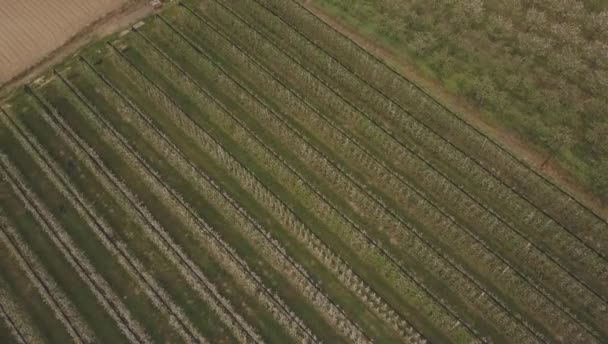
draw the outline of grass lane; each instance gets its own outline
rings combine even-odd
[[[226,240],[239,252],[247,252],[240,256],[246,256],[250,262],[256,269],[256,271],[266,271],[264,274],[259,274],[263,277],[272,278],[269,282],[269,285],[278,288],[287,282],[278,282],[286,278],[268,271],[268,266],[264,266],[264,260],[257,251],[252,249],[247,241],[239,238],[242,234],[238,234],[241,228],[234,228],[234,224],[230,224],[224,219],[227,215],[219,216],[211,212],[214,208],[202,208],[200,212],[208,212],[209,215],[204,216],[205,220],[209,221],[212,227],[219,231]],[[150,103],[141,92],[133,94],[138,88],[134,85],[123,85],[126,81],[124,77],[124,73],[104,69],[103,72],[110,77],[113,81],[117,82],[118,86],[133,99],[137,106],[144,110],[155,122],[158,121],[160,128],[169,125],[169,128],[174,127],[171,119],[161,112],[159,113],[158,107]],[[319,314],[311,309],[307,310],[304,308],[301,313],[296,312],[305,322],[315,324],[315,329],[319,329],[320,333],[320,338],[335,338],[332,340],[337,340],[335,334],[331,334],[333,330],[325,329],[323,323],[319,321]],[[187,200],[192,199],[191,204],[196,204],[196,198],[191,195],[196,195],[195,188],[189,187],[175,187],[184,191],[181,193]],[[288,300],[300,298],[294,290],[289,292],[289,297],[284,297],[288,304],[293,304]],[[293,303],[299,308],[311,306],[305,306],[308,302],[301,302]],[[174,135],[171,131],[167,131],[171,137],[182,137],[184,133],[177,133]],[[212,166],[210,161],[205,163],[204,169],[207,169]],[[238,182],[234,181],[225,184],[238,185]],[[170,180],[170,176],[174,174],[167,174],[167,179]],[[284,290],[278,294],[281,295],[287,291]],[[310,322],[306,321],[310,318]]]
[[[301,113],[302,107],[293,106],[292,94],[283,95],[282,99],[277,99],[276,84],[250,78],[256,66],[251,66],[251,61],[240,58],[240,67],[236,71],[249,71],[248,75],[251,89],[257,88],[268,95],[266,99],[278,107],[285,108],[292,116],[285,117],[297,119],[301,127],[308,128],[309,137],[315,136],[326,143],[317,145],[325,154],[342,166],[347,168],[347,173],[367,189],[372,197],[378,200],[399,217],[407,220],[414,216],[414,222],[423,221],[416,226],[423,229],[423,234],[430,234],[433,241],[438,242],[433,237],[441,239],[442,250],[467,261],[470,270],[477,279],[486,280],[485,276],[489,276],[493,284],[489,289],[496,293],[496,286],[502,288],[501,293],[516,295],[506,299],[509,308],[516,309],[534,304],[540,299],[543,303],[530,310],[543,313],[542,308],[555,308],[560,303],[553,300],[555,294],[567,300],[576,310],[575,319],[582,315],[590,323],[602,324],[601,300],[587,290],[581,302],[581,285],[537,251],[531,253],[520,264],[530,270],[529,264],[531,259],[547,270],[542,277],[546,280],[550,274],[552,279],[548,283],[552,288],[552,294],[537,286],[535,280],[528,284],[530,278],[517,271],[510,270],[511,264],[502,257],[493,255],[491,246],[479,240],[476,234],[458,224],[452,223],[448,215],[424,203],[419,196],[408,193],[400,179],[396,180],[393,173],[392,179],[386,176],[388,169],[380,167],[371,157],[386,155],[385,151],[379,150],[369,144],[367,148],[372,151],[365,160],[364,154],[353,147],[354,140],[350,137],[343,137],[330,129],[328,123],[314,119],[314,113]],[[291,79],[284,82],[295,88],[299,88],[289,80],[302,80],[295,67],[276,62],[281,58],[274,58],[272,64],[266,59],[260,59],[280,77],[290,73]],[[234,56],[234,48],[214,45],[211,51],[226,58],[230,55]],[[327,111],[324,96],[309,98],[311,102],[320,102],[320,110]],[[524,254],[528,253],[527,243],[518,240],[519,252],[512,254],[519,257],[523,248]],[[503,235],[498,238],[489,238],[492,242],[496,240],[504,243],[510,237]],[[460,246],[471,248],[466,250],[459,250],[453,245],[456,241]],[[324,117],[331,117],[333,112],[329,111]],[[487,227],[478,230],[484,235]],[[550,314],[560,313],[551,309]],[[553,284],[558,284],[560,288],[553,288]],[[543,321],[547,318],[543,315],[539,317]],[[521,305],[515,305],[513,301],[518,301]],[[482,260],[487,262],[483,265],[479,264]],[[325,148],[332,147],[333,152]],[[548,299],[544,299],[542,295],[547,295]],[[590,307],[592,312],[586,314]],[[393,163],[390,157],[386,160]],[[422,179],[429,176],[421,175]],[[568,288],[566,293],[562,288]]]
[[[257,163],[254,161],[252,161],[256,159],[252,159],[245,153],[243,153],[242,156],[243,161],[247,161],[247,166],[252,166],[249,164],[253,164],[254,167]],[[183,59],[179,60],[181,65],[188,66],[190,66],[194,64],[191,62],[187,62],[187,61],[182,63]],[[213,85],[213,81],[208,79],[207,78],[206,83],[206,84]],[[263,178],[267,178],[263,175],[267,173],[267,172],[263,171],[265,172],[260,173],[260,177]],[[207,73],[199,71],[198,74],[200,75],[204,75]],[[276,181],[269,180],[271,181],[268,182],[276,185]],[[180,51],[179,55],[183,55],[185,53],[184,51]],[[202,67],[203,65],[199,63],[197,63],[197,67]],[[310,216],[306,217],[306,216],[301,217],[306,219],[310,218]],[[179,59],[179,56],[177,56],[176,59]],[[322,234],[327,235],[327,232]],[[243,111],[241,108],[239,111]],[[171,50],[167,50],[165,51],[169,51]],[[196,67],[192,68],[196,69]],[[333,243],[332,241],[332,245],[333,247]],[[177,44],[178,42],[174,43]],[[293,200],[293,195],[292,198]]]
[[[586,252],[584,245],[557,223],[536,210],[527,216],[521,217],[522,212],[528,213],[530,204],[523,203],[507,189],[496,189],[504,186],[498,184],[478,166],[468,166],[469,159],[464,156],[458,158],[458,152],[449,152],[454,147],[443,146],[433,137],[428,135],[425,129],[414,123],[408,124],[402,121],[406,114],[395,115],[401,110],[396,108],[384,108],[388,103],[380,98],[374,103],[384,107],[379,110],[359,103],[365,99],[373,99],[373,92],[365,91],[365,85],[354,87],[356,79],[350,78],[344,79],[351,72],[341,71],[339,62],[327,62],[327,56],[290,30],[272,14],[267,13],[253,2],[248,2],[244,5],[251,9],[244,15],[258,23],[260,28],[280,46],[307,61],[319,61],[316,65],[312,63],[308,64],[320,76],[350,99],[371,114],[376,114],[381,123],[387,123],[386,128],[392,130],[400,125],[406,128],[417,128],[408,134],[404,132],[398,139],[402,140],[409,136],[421,138],[429,142],[418,141],[419,146],[425,147],[430,159],[438,166],[447,165],[442,169],[455,180],[477,193],[477,197],[496,196],[494,200],[487,201],[499,212],[504,214],[505,209],[512,209],[508,218],[526,231],[526,235],[533,237],[545,250],[550,249],[553,255],[570,255],[566,262],[571,265],[569,272],[576,274],[587,273],[581,277],[594,288],[606,288],[600,283],[606,283],[593,278],[599,273],[606,273],[606,266],[599,256],[592,251]],[[552,236],[547,236],[545,232],[540,233],[537,228],[557,226],[558,230],[552,232]],[[461,175],[452,175],[458,169],[462,169]],[[493,184],[492,190],[480,190]],[[479,179],[484,180],[483,184],[472,182]],[[208,11],[214,6],[207,6]],[[284,36],[291,37],[284,40]],[[426,133],[420,137],[419,133]]]
[[[71,155],[70,145],[63,140],[46,121],[40,120],[35,111],[29,110],[29,117],[24,116],[21,120],[26,128],[32,132],[43,146],[52,148],[49,151],[71,179],[73,184],[78,186],[81,192],[89,192],[84,196],[90,196],[89,201],[96,206],[96,210],[104,215],[112,214],[123,221],[120,226],[114,227],[112,231],[108,230],[108,237],[104,240],[90,240],[96,235],[101,238],[105,238],[99,228],[93,228],[83,220],[63,196],[56,195],[54,199],[64,201],[52,203],[59,209],[51,208],[56,214],[65,214],[66,219],[60,218],[61,222],[72,238],[84,252],[88,252],[94,264],[102,275],[108,280],[118,294],[121,295],[127,306],[142,323],[146,330],[153,340],[165,340],[178,337],[177,333],[173,331],[169,325],[169,319],[159,315],[153,300],[149,299],[144,289],[139,291],[141,281],[125,271],[125,266],[121,263],[123,259],[133,262],[124,256],[119,256],[111,248],[123,244],[122,240],[130,238],[134,241],[140,238],[132,232],[137,229],[127,216],[121,216],[120,210],[95,182],[89,171],[79,164],[78,159]],[[148,250],[148,254],[152,255],[154,251]],[[106,213],[101,213],[102,208]],[[145,241],[141,240],[142,246]]]
[[[142,260],[150,269],[154,267],[152,274],[156,277],[159,284],[170,296],[179,307],[179,312],[183,312],[185,317],[210,340],[218,342],[235,340],[226,326],[219,318],[208,302],[206,294],[199,294],[198,283],[193,282],[191,275],[184,274],[182,266],[175,262],[168,253],[164,250],[164,246],[157,246],[158,239],[145,227],[149,224],[135,219],[126,208],[120,209],[116,205],[107,211],[113,215],[108,222],[115,228],[125,227],[129,222],[132,229],[130,232],[125,233],[127,243],[132,247],[132,252],[141,252],[144,256]],[[53,100],[63,97],[63,103],[56,102],[56,106],[65,117],[70,119],[66,121],[73,126],[78,123],[77,132],[81,133],[87,130],[93,130],[83,119],[81,112],[85,110],[76,106],[77,102],[59,82],[52,89],[50,85],[46,92],[56,92],[57,97]],[[107,191],[103,194],[106,204],[116,204],[117,199]],[[119,172],[112,171],[114,175],[119,175],[125,179],[127,175],[125,169]],[[123,179],[124,184],[132,186]],[[129,171],[130,175],[134,175],[133,171]],[[101,142],[99,137],[96,142]],[[92,139],[88,139],[89,144]]]
[[[20,309],[23,313],[27,314],[39,335],[39,338],[46,343],[72,343],[73,341],[63,325],[56,317],[52,309],[45,303],[35,287],[31,283],[19,268],[17,263],[4,243],[0,243],[0,280],[3,284],[3,288],[9,291],[19,303]],[[3,201],[10,195],[4,194]],[[10,186],[4,183],[8,191]],[[28,221],[24,215],[23,221]]]
[[[265,338],[273,342],[287,337],[283,331],[255,299],[248,297],[240,287],[237,281],[232,282],[229,272],[221,269],[222,263],[214,261],[218,257],[209,257],[200,250],[201,245],[206,246],[205,239],[200,237],[174,214],[160,202],[154,201],[156,197],[151,193],[148,186],[139,178],[129,178],[129,185],[139,194],[144,196],[140,197],[153,214],[157,214],[158,221],[166,227],[172,234],[177,243],[186,250],[192,259],[208,273],[208,277],[222,287],[221,291],[233,301],[250,321],[258,327]],[[168,182],[188,185],[188,193],[183,193],[198,208],[204,209],[206,216],[213,218],[220,218],[205,198],[194,193],[194,189],[189,183],[179,172],[168,165],[167,158],[155,151],[153,147],[141,137],[141,133],[129,123],[129,119],[121,116],[127,105],[115,96],[110,95],[111,91],[95,90],[89,78],[95,78],[87,73],[80,75],[74,74],[69,77],[74,82],[87,98],[112,124],[120,133],[129,133],[129,137],[148,162],[157,171],[162,172],[171,171],[167,173]],[[115,169],[114,164],[109,164],[108,167]],[[204,156],[200,156],[200,158],[207,162]]]
[[[73,269],[71,265],[57,248],[49,236],[41,231],[39,223],[36,227],[17,226],[16,228],[23,241],[27,242],[32,251],[39,257],[44,257],[43,263],[51,277],[54,277],[81,314],[83,321],[89,325],[99,340],[120,343],[127,341],[114,322],[105,311],[99,312],[100,306],[94,294]],[[45,200],[47,204],[56,204],[64,213],[69,214],[66,208],[67,204],[57,192],[51,188],[43,174],[39,173],[40,169],[29,159],[27,154],[16,141],[5,142],[6,146],[5,151],[12,159],[19,168],[27,179],[23,181],[40,195],[45,195],[41,199]],[[25,205],[16,202],[6,203],[8,213],[14,213]],[[76,221],[72,218],[67,221]]]
[[[0,316],[3,320],[2,325],[7,332],[4,332],[6,336],[5,342],[15,341],[22,344],[34,342],[43,343],[49,342],[47,338],[43,338],[39,326],[35,321],[39,315],[35,312],[29,313],[29,303],[19,299],[19,295],[13,292],[13,286],[5,280],[0,273]],[[33,297],[29,302],[36,301]],[[4,216],[4,209],[0,213]],[[8,185],[2,184],[4,186],[8,187]]]
[[[578,300],[572,300],[572,295],[577,295],[577,299],[580,295],[582,285],[578,285],[578,282],[572,279],[568,275],[564,275],[565,272],[559,270],[559,266],[549,265],[549,267],[553,269],[549,271],[556,272],[557,270],[557,276],[561,276],[561,277],[566,279],[566,282],[565,282],[558,278],[556,282],[560,283],[564,282],[563,286],[569,288],[570,295],[566,295],[569,299],[570,305],[574,305],[574,307],[580,307],[576,310],[580,313],[575,316],[577,317],[581,314],[586,317],[588,322],[592,322],[601,323],[601,320],[596,318],[599,315],[601,319],[601,313],[602,312],[598,313],[601,307],[598,306],[596,298],[593,294],[588,291],[586,292],[584,304],[579,306]],[[505,277],[509,276],[509,278],[506,285],[510,285],[511,286],[505,290],[510,293],[514,288],[519,288],[521,295],[526,295],[533,300],[532,303],[534,303],[534,300],[538,300],[538,296],[535,296],[535,293],[541,293],[544,295],[549,295],[549,299],[542,301],[546,304],[540,306],[543,307],[555,307],[559,304],[554,303],[551,294],[547,294],[542,288],[532,288],[532,286],[526,284],[526,280],[521,280],[522,276],[518,274],[513,274],[510,270],[507,275],[504,275],[504,272],[508,270],[508,266],[501,262],[494,262],[490,264],[496,275],[495,276],[502,279]],[[457,241],[470,240],[476,237],[474,233],[469,239],[465,238],[463,239],[461,232],[460,234],[460,238],[456,237],[456,239],[454,238],[445,236],[445,233],[440,233],[439,237],[443,236],[447,243],[443,248],[444,250],[449,251],[451,250],[451,243]],[[540,258],[538,252],[533,252],[536,254],[531,257],[543,263],[547,268],[547,264],[552,264],[548,261],[540,253]],[[348,172],[354,175],[359,171],[365,169],[365,165],[369,163],[369,160],[358,167],[352,167]],[[384,196],[382,201],[390,205],[390,208],[395,209],[399,209],[398,204],[399,202],[392,201]],[[311,129],[310,133],[318,133],[323,131],[327,132],[327,129],[323,128],[323,123],[315,128]],[[473,259],[469,254],[470,262],[471,266],[476,267],[475,264],[481,260],[473,256]],[[348,153],[348,149],[353,147],[346,147],[347,151],[342,151],[340,154],[334,155],[334,158],[337,162],[341,156],[345,156],[344,153]],[[428,224],[428,214],[421,214],[427,217],[427,223],[426,227],[432,229],[438,226],[434,223]],[[277,63],[277,59],[273,59],[273,63],[268,65],[275,69],[274,67],[285,65],[281,63]],[[477,248],[478,253],[474,254],[482,254],[487,256],[483,260],[487,259],[488,252],[482,252],[485,250]],[[310,118],[303,118],[301,121],[305,126],[311,122]],[[233,49],[222,49],[223,56],[227,56]],[[370,187],[372,189],[383,186],[383,183],[376,183]],[[592,307],[591,313],[592,314],[588,316],[584,313],[587,312],[589,307]],[[357,159],[351,160],[349,161],[343,160],[343,165],[348,165],[347,163],[351,161],[356,161]],[[377,156],[381,156],[384,152],[373,149],[379,155]],[[359,177],[359,180],[366,180],[374,181],[374,178],[369,179]],[[386,193],[392,190],[387,186],[383,192]],[[497,282],[500,287],[505,286],[505,282]],[[451,229],[452,235],[456,234],[459,235],[458,231],[454,232],[454,229]],[[266,86],[259,88],[265,90],[272,89]],[[437,221],[442,220],[445,224],[445,219],[432,219],[432,221]],[[284,70],[291,70],[293,75],[293,69],[287,66]],[[284,100],[280,101],[281,104],[285,104],[289,102]],[[251,66],[247,66],[247,68],[242,70],[252,70]],[[523,265],[527,267],[529,262],[524,261]],[[340,146],[335,144],[328,144],[332,147]],[[467,247],[471,246],[470,242],[469,244],[462,244]],[[427,209],[423,209],[422,212],[428,212],[428,206]],[[375,170],[370,174],[374,177]],[[399,189],[393,184],[394,190]],[[465,253],[473,253],[473,251],[466,250],[468,251]],[[413,200],[414,203],[419,203],[420,201]],[[521,247],[523,248],[526,243],[524,242]],[[512,308],[513,304],[512,301],[508,301],[510,302]],[[211,50],[217,51],[217,47]],[[530,304],[530,302],[525,302],[526,305]],[[322,96],[316,98],[319,99],[324,97]],[[518,296],[514,299],[518,299],[521,297]],[[267,59],[263,59],[266,64]],[[407,215],[402,212],[402,216]],[[512,287],[514,282],[516,287]],[[417,204],[415,205],[418,207],[421,205]],[[503,267],[499,268],[502,263]],[[553,291],[555,295],[555,289],[551,291]],[[561,289],[557,289],[557,290],[561,292]],[[346,141],[349,143],[347,137]],[[547,276],[548,272],[544,274]],[[549,285],[553,285],[550,282]],[[551,313],[555,313],[553,310]],[[602,327],[596,327],[597,329]],[[279,70],[279,75],[281,73]],[[375,177],[377,180],[377,175]],[[475,244],[473,242],[473,247]],[[486,271],[481,271],[484,273]],[[543,316],[541,319],[545,317]]]
[[[320,266],[309,254],[305,253],[300,249],[298,251],[298,242],[286,235],[283,227],[264,209],[256,202],[252,200],[243,202],[243,204],[248,205],[252,214],[256,214],[258,218],[265,222],[265,228],[268,228],[283,244],[290,251],[290,255],[300,262],[306,267],[311,266],[309,270],[315,275],[325,282],[324,284],[338,290],[342,289],[331,273]],[[186,95],[177,89],[171,89],[167,77],[163,78],[162,75],[156,75],[157,72],[148,67],[153,64],[157,70],[159,66],[163,64],[163,61],[155,60],[151,60],[147,62],[142,61],[142,55],[147,58],[154,55],[149,46],[142,45],[143,41],[138,43],[132,41],[131,46],[136,45],[138,53],[134,54],[130,49],[126,54],[132,56],[133,60],[149,75],[161,84],[165,84],[177,98],[182,98]],[[222,180],[221,176],[227,173],[220,171],[214,171],[213,174],[218,176],[218,180],[229,189],[234,189],[233,194],[241,196],[245,194],[239,189],[234,187],[235,183]],[[352,301],[346,309],[352,309],[354,314],[361,314],[367,318],[362,318],[362,322],[371,324],[369,317],[371,315],[363,315],[364,309]],[[190,113],[204,112],[201,108],[196,107],[180,102],[184,108],[191,109]],[[342,290],[342,294],[338,294],[341,300],[347,300],[348,294]],[[165,69],[165,73],[170,73],[170,70]],[[140,49],[143,54],[139,54]]]

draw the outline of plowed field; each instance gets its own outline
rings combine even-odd
[[[0,2],[0,85],[39,61],[45,56],[66,42],[83,28],[92,22],[124,4],[127,0],[99,0],[95,1],[81,0],[28,0],[16,1],[11,0]]]

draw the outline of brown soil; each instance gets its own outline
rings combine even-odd
[[[76,32],[72,36],[56,37],[51,53],[44,53],[48,47],[25,49],[21,48],[21,55],[28,52],[33,55],[24,58],[34,64],[24,64],[18,67],[17,71],[10,71],[15,75],[9,80],[0,86],[0,104],[16,87],[30,82],[54,65],[59,63],[85,45],[94,40],[125,28],[154,12],[147,0],[106,0],[107,6],[96,9],[107,13],[97,19],[93,16],[84,17],[79,23],[80,27],[68,29]],[[28,43],[35,45],[36,39],[32,38]],[[35,24],[32,24],[32,33],[41,28],[34,29]],[[12,53],[13,57],[17,55],[17,47]],[[81,8],[74,11],[86,11]],[[23,31],[23,36],[30,34]],[[10,13],[6,10],[5,14]],[[61,2],[66,0],[57,0]]]
[[[438,99],[451,110],[461,115],[466,121],[479,129],[508,149],[514,154],[525,161],[574,196],[580,201],[604,218],[608,218],[608,205],[604,204],[587,190],[564,168],[554,161],[550,160],[541,168],[549,153],[527,142],[516,133],[492,121],[475,106],[463,98],[448,91],[439,80],[430,77],[422,72],[411,59],[361,33],[355,28],[324,12],[322,8],[308,0],[303,3],[310,11],[314,13],[337,30],[346,35],[370,52],[384,61]]]

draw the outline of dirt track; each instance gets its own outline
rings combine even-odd
[[[0,98],[4,97],[15,87],[34,78],[49,67],[63,59],[91,40],[119,30],[150,14],[152,9],[146,0],[30,0],[0,0]]]
[[[512,152],[549,177],[555,182],[582,201],[589,207],[606,218],[608,217],[608,205],[603,203],[578,183],[574,177],[567,171],[553,161],[549,162],[546,166],[542,166],[548,153],[536,147],[532,147],[515,133],[493,122],[488,121],[486,116],[480,113],[478,108],[468,102],[463,98],[450,92],[438,81],[424,74],[415,64],[412,60],[367,36],[340,20],[325,13],[323,9],[311,1],[307,0],[304,4],[310,10],[334,28],[349,37],[363,47],[389,64],[403,74],[431,93],[454,111],[463,115],[465,119],[505,146]]]
[[[128,0],[99,0],[95,1],[83,0],[30,0],[12,1],[3,1],[0,7],[0,84],[7,81],[29,67],[35,64],[48,54],[65,43],[85,26],[124,4]]]

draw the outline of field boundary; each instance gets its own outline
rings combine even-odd
[[[35,63],[15,76],[3,83],[0,83],[0,104],[5,103],[11,95],[13,91],[20,86],[28,84],[45,73],[52,67],[63,62],[69,56],[90,43],[98,37],[102,37],[117,31],[121,28],[127,27],[133,23],[153,13],[154,9],[150,6],[146,0],[128,0],[128,2],[98,18],[82,28],[79,32],[72,36],[64,43],[55,49]],[[117,27],[113,28],[113,24],[117,24]]]
[[[515,161],[523,166],[559,192],[571,199],[583,209],[604,223],[608,223],[608,208],[596,197],[590,194],[580,182],[575,180],[570,176],[563,174],[570,172],[557,165],[558,172],[548,176],[540,172],[528,162],[513,153],[511,146],[520,146],[515,150],[534,155],[543,153],[538,148],[519,141],[514,144],[504,144],[486,132],[473,122],[483,122],[483,119],[470,120],[458,111],[452,110],[452,106],[446,106],[439,96],[432,95],[437,92],[428,91],[430,87],[423,87],[419,81],[415,81],[395,68],[390,64],[405,65],[410,63],[396,62],[397,54],[388,47],[378,45],[377,48],[386,52],[388,62],[378,56],[365,47],[367,37],[360,33],[356,29],[344,23],[338,18],[334,18],[329,14],[325,13],[321,6],[317,6],[309,0],[304,1],[298,0],[289,0],[313,16],[323,24],[353,44],[360,50],[387,68],[395,75],[411,85],[426,96],[434,103],[439,106],[467,127],[471,129],[493,144]],[[324,17],[328,18],[340,25],[333,25]],[[485,127],[491,125],[484,122]],[[323,17],[318,14],[323,11]],[[417,68],[408,66],[408,68],[417,69]],[[553,181],[549,178],[557,179]]]
[[[407,181],[403,181],[390,167],[386,166],[384,162],[380,161],[364,148],[359,146],[356,139],[351,138],[348,134],[342,133],[344,135],[375,161],[386,169],[403,183],[411,188],[417,194],[428,202],[460,230],[463,231],[475,241],[481,245],[489,252],[505,263],[508,267],[512,269],[533,288],[549,300],[553,304],[574,319],[569,310],[565,310],[561,304],[554,300],[554,296],[539,287],[536,283],[532,282],[528,276],[517,269],[505,258],[499,253],[491,249],[485,241],[470,231],[448,214],[432,201],[428,200],[420,191],[410,185]],[[436,170],[434,166],[416,153],[404,146],[404,147],[424,163],[434,170],[455,187],[466,195],[506,226],[532,245],[560,268],[562,269],[575,280],[586,288],[596,296],[606,302],[606,299],[593,290],[586,282],[580,279],[567,268],[566,268],[556,259],[529,239],[526,235],[517,230],[500,216],[481,202],[472,196],[460,186],[455,183],[441,172]],[[229,40],[227,41],[246,56],[253,61],[253,63],[263,70],[272,78],[288,90],[290,88],[276,78],[273,72],[269,71],[254,58],[237,46]],[[309,104],[293,91],[288,91],[301,101],[314,112],[325,119],[332,127],[341,132],[343,131],[321,114],[311,105]],[[373,199],[390,213],[397,218],[399,215],[393,213],[393,211],[386,207],[372,194],[367,194],[364,187],[361,187],[360,181],[352,180],[353,183],[357,185],[359,189]],[[301,65],[295,59],[280,48],[275,46],[278,50],[282,52],[295,63],[299,65],[310,74],[331,91],[331,88],[305,67]],[[351,104],[349,100],[345,99],[337,93],[336,96],[342,99],[346,103],[361,112],[355,105]],[[327,161],[337,166],[338,169],[343,170],[340,166],[326,157]],[[351,178],[346,172],[342,171],[346,178]],[[389,136],[396,140],[391,133],[387,132]],[[222,35],[217,29],[213,29],[219,34]],[[405,227],[411,229],[405,222]],[[206,25],[212,26],[207,21]],[[309,141],[304,139],[305,143]],[[403,220],[399,219],[400,223]],[[188,7],[184,5],[188,10]]]

